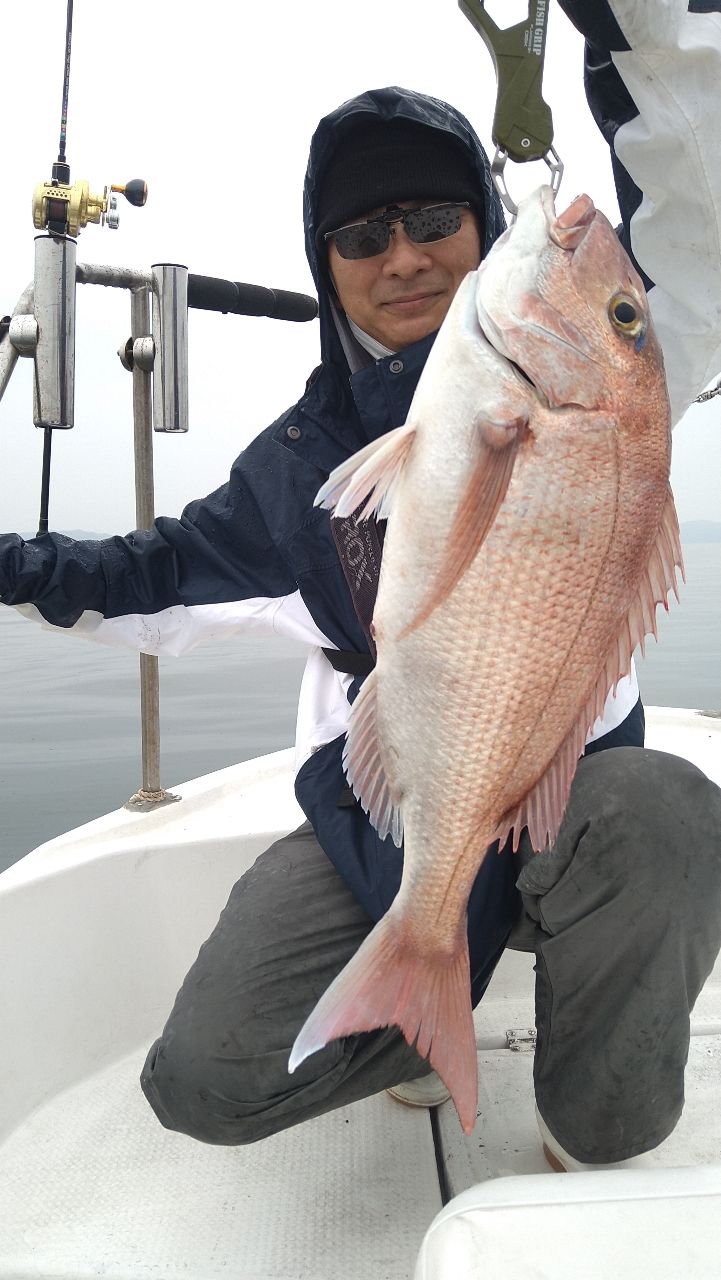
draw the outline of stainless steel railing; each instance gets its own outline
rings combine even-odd
[[[132,372],[136,522],[138,529],[151,529],[154,521],[153,431],[181,433],[188,429],[187,307],[297,321],[312,320],[317,313],[316,300],[306,295],[190,274],[184,266],[159,263],[149,271],[101,265],[76,264],[75,283],[129,289],[131,296],[131,337],[118,352],[124,367]],[[35,358],[36,403],[35,422],[46,429],[46,465],[42,490],[48,494],[50,453],[48,434],[55,426],[72,426],[73,416],[75,305],[74,287],[68,281],[67,242],[46,235],[36,240],[36,273],[44,272],[40,290],[34,282],[24,290],[12,315],[0,319],[0,400],[19,356]],[[140,697],[142,757],[142,785],[127,803],[133,807],[148,808],[177,799],[162,788],[160,766],[160,710],[158,658],[140,653]],[[63,405],[57,421],[38,408],[38,404]]]

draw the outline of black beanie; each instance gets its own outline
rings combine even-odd
[[[367,213],[402,200],[435,199],[442,201],[468,201],[476,214],[482,243],[485,218],[485,202],[483,186],[461,142],[440,130],[402,119],[383,121],[372,119],[355,125],[343,135],[324,172],[315,200],[317,249],[323,251],[325,233]]]

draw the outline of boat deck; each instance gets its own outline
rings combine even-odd
[[[231,1274],[251,1280],[409,1280],[426,1229],[447,1198],[485,1179],[521,1174],[555,1176],[544,1161],[533,1112],[532,1053],[501,1048],[479,1050],[479,1120],[471,1139],[462,1134],[451,1102],[438,1109],[434,1126],[427,1110],[402,1106],[382,1094],[246,1148],[209,1147],[165,1130],[156,1122],[137,1085],[145,1049],[130,1054],[38,1109],[2,1147],[0,1253],[1,1277],[110,1277],[124,1280],[209,1278]],[[718,1161],[721,1150],[721,965],[717,965],[697,1007],[687,1075],[687,1101],[681,1123],[654,1157],[659,1166],[702,1165]],[[529,956],[508,953],[494,981],[495,988],[478,1023],[479,1038],[505,1033],[506,1026],[533,1025]]]
[[[289,771],[289,752],[281,756],[237,768],[181,788],[188,804],[150,815],[114,814],[38,851],[0,877],[0,969],[6,977],[0,992],[4,1097],[0,1104],[0,1277],[5,1280],[39,1277],[184,1280],[232,1275],[248,1280],[410,1280],[425,1232],[445,1201],[476,1183],[521,1174],[556,1179],[545,1163],[534,1118],[531,1050],[507,1048],[507,1031],[534,1025],[532,956],[507,951],[476,1017],[480,1093],[478,1122],[471,1138],[463,1136],[451,1102],[433,1112],[401,1105],[382,1094],[247,1148],[210,1147],[161,1128],[136,1084],[145,1054],[181,977],[238,872],[237,834],[232,857],[217,830],[215,854],[196,842],[191,810],[206,831],[209,812],[221,824],[224,803],[249,833],[243,857],[250,862],[268,835],[253,829],[252,814],[263,808]],[[721,1161],[721,959],[694,1009],[685,1112],[673,1136],[652,1158],[660,1167],[707,1166]],[[721,781],[721,723],[676,718],[674,745],[688,732],[687,753]],[[149,980],[149,959],[154,949],[168,958],[166,972]],[[660,745],[669,724],[652,725],[649,745]],[[175,933],[157,915],[160,900],[174,917]],[[166,900],[171,857],[175,898]],[[209,887],[207,903],[197,896],[200,884]]]

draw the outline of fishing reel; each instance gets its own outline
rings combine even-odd
[[[77,236],[88,223],[102,224],[114,229],[118,228],[117,194],[123,194],[130,204],[141,208],[147,201],[147,185],[143,179],[134,179],[123,186],[114,184],[105,187],[102,195],[91,194],[87,180],[70,181],[70,168],[65,158],[65,119],[67,95],[67,55],[60,153],[52,168],[51,180],[38,184],[34,189],[32,201],[33,224],[38,234],[35,239],[35,263],[32,313],[13,316],[9,328],[10,340],[17,354],[33,358],[35,366],[33,385],[33,421],[45,434],[39,534],[48,530],[47,517],[52,431],[72,428],[74,420],[74,368],[77,254]]]
[[[107,225],[111,229],[117,229],[119,222],[116,193],[123,194],[130,204],[136,207],[144,207],[147,197],[147,185],[143,179],[134,179],[122,186],[114,184],[105,187],[102,195],[91,195],[88,182],[81,179],[70,185],[70,165],[57,163],[53,167],[52,180],[38,184],[34,190],[32,202],[33,223],[37,231],[46,230],[55,235],[68,235],[75,238],[88,223]]]
[[[77,235],[89,223],[102,223],[115,230],[119,221],[116,193],[122,193],[131,204],[141,208],[148,198],[145,180],[135,179],[124,185],[106,186],[102,196],[91,194],[87,181],[80,180],[71,185],[69,164],[61,158],[53,164],[51,181],[37,184],[32,199],[33,224],[39,233],[35,240],[34,303],[32,315],[15,321],[11,339],[21,355],[34,356],[35,366],[33,418],[36,426],[47,430],[72,428],[74,419],[74,356]],[[49,459],[50,438],[48,433],[46,440]]]

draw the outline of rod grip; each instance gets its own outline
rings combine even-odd
[[[188,306],[194,308],[251,316],[260,316],[295,322],[304,322],[314,319],[319,312],[316,298],[300,293],[194,274],[188,276]]]

